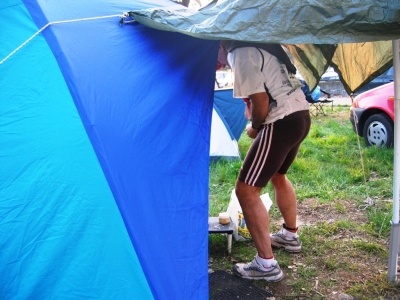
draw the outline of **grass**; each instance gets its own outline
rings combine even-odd
[[[333,111],[328,110],[328,116],[312,117],[312,125],[309,135],[302,145],[297,158],[287,174],[295,188],[299,204],[299,220],[306,219],[299,232],[303,246],[301,254],[293,255],[281,250],[274,251],[276,257],[285,274],[285,279],[278,283],[254,282],[257,286],[268,289],[281,299],[323,299],[328,296],[347,292],[357,299],[399,299],[400,290],[398,285],[388,282],[387,275],[388,251],[392,205],[393,179],[393,149],[367,148],[362,138],[358,139],[357,135],[353,132],[348,118],[349,106],[335,106]],[[232,161],[220,160],[211,164],[210,169],[209,214],[214,217],[220,212],[227,210],[231,195],[242,161]],[[211,269],[223,269],[229,271],[235,262],[247,262],[253,259],[256,250],[252,242],[233,242],[231,257],[226,253],[226,237],[221,235],[210,235],[209,252]],[[275,204],[270,208],[271,231],[279,229],[281,215]],[[243,134],[239,142],[240,151],[243,158],[253,140]],[[273,190],[269,184],[261,193],[268,193],[274,199]]]

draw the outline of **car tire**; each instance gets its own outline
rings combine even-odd
[[[363,133],[364,139],[367,146],[377,146],[378,148],[383,147],[392,147],[394,138],[394,126],[392,121],[388,115],[382,113],[378,113],[380,114],[375,114],[369,117],[366,121],[364,126]]]

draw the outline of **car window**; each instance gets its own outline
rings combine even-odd
[[[394,75],[394,68],[392,67],[387,71],[387,75],[392,76]]]

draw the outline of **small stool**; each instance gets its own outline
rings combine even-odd
[[[321,115],[326,116],[326,112],[324,108],[324,105],[327,104],[331,104],[332,108],[332,112],[333,110],[333,100],[329,100],[325,99],[326,100],[321,100],[315,101],[312,103],[311,104],[310,113],[315,116]]]
[[[219,217],[209,217],[208,222],[209,234],[222,233],[226,233],[227,235],[227,241],[228,253],[231,254],[233,227],[232,221],[230,218],[230,223],[225,225],[219,223]]]

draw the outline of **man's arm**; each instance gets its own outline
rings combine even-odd
[[[251,100],[251,109],[252,125],[247,127],[246,131],[249,137],[254,138],[258,135],[258,130],[262,125],[266,118],[268,114],[269,102],[269,98],[266,92],[260,92],[262,93],[258,93],[250,95],[249,97]]]
[[[269,102],[269,98],[266,92],[260,92],[262,93],[258,93],[250,95],[249,98],[251,99],[252,107],[251,113],[252,117],[252,123],[254,128],[260,128],[265,120],[268,114]]]

